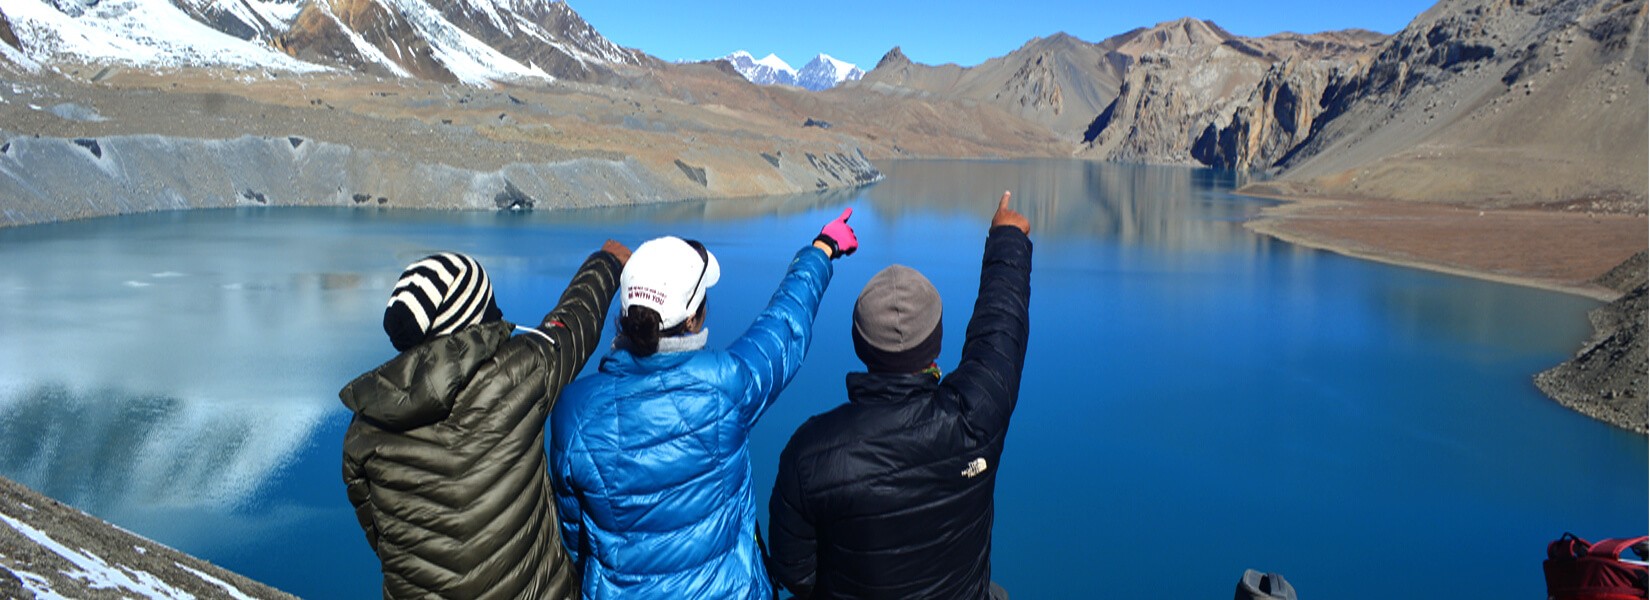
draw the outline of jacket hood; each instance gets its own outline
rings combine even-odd
[[[468,327],[449,335],[440,336],[400,354],[382,365],[356,378],[340,391],[339,396],[344,405],[357,415],[391,431],[403,431],[439,422],[447,417],[459,392],[465,388],[475,373],[509,337],[514,326],[508,322],[497,321]]]

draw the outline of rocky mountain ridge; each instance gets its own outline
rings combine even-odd
[[[812,91],[820,91],[838,86],[845,82],[860,80],[865,73],[855,65],[834,58],[824,53],[819,53],[798,71],[797,82],[799,86]]]
[[[896,97],[986,104],[1048,128],[1055,137],[1075,143],[1084,129],[1116,94],[1124,72],[1133,58],[1113,52],[1105,44],[1091,44],[1061,32],[1045,38],[1034,38],[1016,51],[969,68],[951,64],[933,66],[912,62],[897,46],[884,55],[876,67],[857,82],[843,87]]]
[[[1526,205],[1572,205],[1594,211],[1643,213],[1647,186],[1645,132],[1646,77],[1644,0],[1443,0],[1390,39],[1368,63],[1329,76],[1310,135],[1275,163],[1281,174],[1271,188],[1282,192],[1469,203],[1491,206]]]
[[[757,59],[746,51],[740,50],[718,59],[728,63],[743,77],[753,83],[760,85],[796,85],[798,72],[786,62],[771,53],[761,59]]]
[[[1386,37],[1373,32],[1357,30],[1306,35],[1286,33],[1260,38],[1237,37],[1209,21],[1184,18],[1130,31],[1093,44],[1062,33],[1033,40],[1009,54],[974,67],[917,65],[895,47],[860,84],[884,94],[983,102],[1050,127],[1055,135],[1072,143],[1072,154],[1093,159],[1176,164],[1208,164],[1192,152],[1195,140],[1211,125],[1224,129],[1275,63],[1286,62],[1340,64],[1356,61]]]
[[[729,63],[738,73],[751,82],[760,85],[782,85],[799,87],[811,91],[820,91],[834,87],[848,81],[858,81],[865,73],[853,64],[842,61],[823,53],[818,54],[799,70],[791,67],[788,63],[771,53],[759,60],[743,49],[717,59]]]
[[[128,65],[151,68],[230,67],[268,77],[281,72],[308,72],[327,69],[389,77],[408,77],[478,86],[502,82],[599,81],[612,76],[614,69],[657,61],[639,51],[618,46],[605,38],[563,2],[512,0],[234,0],[219,2],[200,0],[132,0],[115,4],[81,0],[19,0],[0,10],[0,27],[14,33],[8,43],[33,62],[47,64]]]
[[[972,67],[916,64],[895,47],[855,88],[892,97],[989,105],[1048,127],[1053,135],[1073,145],[1073,155],[1100,160],[1177,164],[1262,172],[1275,177],[1252,188],[1258,193],[1457,202],[1488,206],[1538,205],[1635,214],[1645,210],[1645,115],[1630,108],[1645,105],[1645,1],[1639,0],[1444,0],[1392,37],[1361,30],[1244,38],[1203,20],[1180,19],[1090,43],[1063,34],[1034,40],[1008,55]]]
[[[1242,170],[1268,165],[1256,162],[1253,145],[1281,147],[1270,151],[1281,152],[1293,147],[1292,136],[1304,133],[1317,112],[1313,103],[1324,74],[1351,67],[1370,53],[1386,36],[1361,30],[1302,35],[1289,33],[1259,38],[1238,37],[1209,22],[1185,19],[1138,32],[1121,47],[1138,57],[1115,101],[1088,126],[1079,155],[1107,160],[1200,165]],[[1224,154],[1238,151],[1218,144],[1223,136],[1252,136],[1260,139],[1243,147],[1244,156],[1226,160]],[[1272,119],[1262,120],[1259,131],[1247,131],[1253,115],[1271,115],[1280,126],[1271,128]]]

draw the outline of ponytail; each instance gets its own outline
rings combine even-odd
[[[618,321],[625,348],[637,356],[649,356],[658,352],[660,338],[681,335],[687,328],[688,322],[684,321],[668,329],[660,331],[661,319],[656,310],[638,305],[631,305],[626,314],[620,316]],[[703,320],[709,298],[701,301],[694,318]]]
[[[621,335],[625,338],[627,349],[639,356],[649,356],[657,352],[660,336],[660,315],[653,309],[633,304],[619,320]]]

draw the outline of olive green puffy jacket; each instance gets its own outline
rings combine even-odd
[[[349,498],[369,542],[382,562],[384,598],[518,599],[578,598],[580,574],[568,562],[559,534],[544,452],[545,422],[562,387],[576,376],[597,344],[621,266],[609,253],[597,252],[586,261],[554,308],[535,331],[512,337],[514,326],[506,322],[482,323],[427,341],[353,380],[340,393],[341,400],[355,414],[344,439],[343,474]]]

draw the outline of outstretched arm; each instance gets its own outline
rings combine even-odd
[[[1028,237],[1029,224],[1024,216],[1008,207],[1010,193],[1004,192],[987,239],[983,259],[979,292],[968,327],[959,365],[941,384],[957,398],[971,434],[979,439],[988,439],[1005,431],[1016,404],[1029,334],[1029,306],[1032,245]]]
[[[552,390],[562,387],[577,375],[598,345],[602,328],[618,284],[619,273],[630,254],[629,248],[609,239],[600,251],[590,255],[573,278],[556,305],[535,329],[549,340],[553,359],[549,361],[548,384]]]
[[[827,224],[809,246],[797,252],[769,304],[745,333],[729,347],[729,351],[747,375],[746,388],[740,397],[744,402],[740,407],[740,418],[747,428],[752,427],[799,370],[811,341],[813,326],[820,302],[833,274],[832,260],[854,253],[858,247],[857,236],[847,223],[853,208],[846,208],[839,217]]]
[[[833,268],[825,253],[812,245],[798,251],[768,305],[742,336],[731,344],[728,351],[747,375],[746,388],[741,395],[740,418],[747,427],[753,426],[801,367],[812,338],[813,324],[820,304],[833,273]]]

